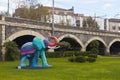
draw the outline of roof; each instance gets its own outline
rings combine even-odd
[[[54,8],[55,10],[59,10],[66,11],[73,11],[73,7],[70,9],[66,9],[55,7]],[[45,6],[44,7],[49,9],[53,9],[53,7]]]
[[[116,19],[112,18],[108,20],[111,22],[120,22],[120,19]]]

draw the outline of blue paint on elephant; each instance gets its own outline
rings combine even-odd
[[[33,68],[38,67],[41,65],[38,65],[38,58],[41,58],[42,63],[42,67],[48,67],[51,65],[48,65],[47,60],[45,54],[45,48],[46,48],[45,44],[46,44],[44,40],[43,40],[38,37],[34,37],[33,41],[32,42],[28,42],[24,44],[21,48],[21,62],[20,66],[22,67],[26,67],[26,65],[27,67],[26,62],[27,57],[29,61],[29,66],[31,67],[35,67]]]
[[[37,50],[40,50],[45,49],[45,45],[43,41],[43,40],[38,37],[35,37],[32,42],[34,46],[35,46]]]
[[[33,40],[33,44],[36,48],[37,49],[36,53],[37,55],[35,56],[39,56],[37,57],[41,58],[42,62],[42,66],[47,67],[45,66],[49,66],[46,59],[45,52],[45,47],[44,40],[42,40],[38,37],[35,37]],[[31,66],[36,66],[38,65],[34,62],[38,62],[37,61],[35,58],[33,61],[33,65]]]
[[[27,68],[25,67],[32,68],[42,68],[40,67],[44,68],[48,68],[52,66],[50,65],[48,65],[47,60],[45,54],[45,50],[46,48],[55,47],[58,43],[59,42],[57,38],[53,36],[49,35],[48,37],[54,40],[53,43],[50,43],[48,39],[49,38],[45,38],[43,41],[42,39],[38,37],[34,37],[32,41],[33,42],[28,42],[22,45],[21,50],[21,62],[19,67],[18,65],[18,69],[20,67],[23,68]],[[38,65],[38,58],[41,58],[42,64],[42,66]],[[29,61],[29,65],[27,67],[26,63],[26,59],[30,60]]]

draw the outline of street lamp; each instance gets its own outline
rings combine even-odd
[[[8,1],[8,5],[7,16],[9,15],[9,0]]]
[[[54,0],[52,0],[52,35],[54,35]]]

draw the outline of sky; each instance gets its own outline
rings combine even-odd
[[[54,5],[56,7],[61,8],[68,9],[72,8],[73,5],[74,9],[74,12],[80,14],[84,14],[86,16],[98,16],[104,18],[120,18],[120,6],[119,8],[120,4],[120,0],[54,0]],[[7,11],[8,7],[7,9],[7,4],[8,0],[0,0],[0,11]],[[17,1],[20,1],[18,0],[10,0],[10,12],[13,13],[15,9],[16,7],[17,9]],[[52,6],[52,2],[53,0],[38,0],[39,3],[44,5],[47,6]]]

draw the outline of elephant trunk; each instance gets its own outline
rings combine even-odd
[[[53,39],[53,43],[49,42],[48,41],[48,46],[52,47],[57,45],[59,41],[58,40],[55,36],[50,36],[51,39]]]

